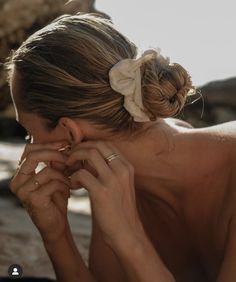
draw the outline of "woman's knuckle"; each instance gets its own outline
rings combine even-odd
[[[117,179],[112,175],[107,177],[107,182],[109,186],[113,186],[117,184]]]
[[[120,170],[120,177],[125,178],[127,178],[129,175],[130,174],[128,169],[125,167],[124,168]]]
[[[92,158],[96,157],[98,153],[97,149],[90,149],[88,152],[89,156]]]
[[[55,179],[50,182],[52,186],[56,188],[60,188],[63,184],[60,180],[56,179]]]
[[[133,173],[134,173],[134,166],[132,164],[128,163],[127,165],[130,172]]]

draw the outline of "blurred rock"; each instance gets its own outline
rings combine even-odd
[[[215,122],[215,124],[222,123],[229,121],[236,120],[236,108],[234,109],[233,109],[229,107],[217,106],[212,110]]]
[[[214,81],[202,86],[203,87],[198,87],[198,94],[190,98],[189,97],[185,106],[178,118],[185,120],[189,122],[195,127],[206,127],[212,125],[229,121],[236,120],[236,77],[227,79],[224,80]],[[196,101],[193,103],[194,100],[198,100]]]
[[[96,0],[73,0],[71,1],[61,0],[2,0],[0,2],[0,63],[5,61],[5,59],[9,56],[12,49],[17,49],[26,38],[33,33],[46,25],[58,16],[65,14],[75,14],[78,12],[91,12],[98,13],[109,19],[109,16],[104,13],[97,11],[94,6]],[[3,65],[0,64],[0,111],[5,110],[10,103],[9,89],[6,83],[6,74],[3,69]]]
[[[222,80],[211,82],[207,84],[200,88],[202,93],[203,94],[205,98],[205,102],[209,105],[219,106],[223,106],[236,109],[236,77],[232,78],[231,78],[224,80]]]

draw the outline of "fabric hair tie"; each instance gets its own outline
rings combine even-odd
[[[109,71],[109,75],[110,85],[112,89],[121,94],[125,96],[124,99],[124,106],[127,111],[133,116],[134,121],[143,122],[150,121],[150,119],[146,113],[143,104],[142,100],[141,81],[141,75],[140,68],[142,63],[157,55],[157,51],[153,50],[148,50],[143,53],[141,57],[134,59],[124,59],[115,64]]]

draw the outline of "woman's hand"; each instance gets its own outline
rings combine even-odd
[[[70,194],[70,182],[62,173],[48,166],[44,167],[37,175],[35,172],[39,162],[49,163],[52,161],[63,163],[68,159],[62,153],[57,150],[63,146],[62,143],[52,143],[48,144],[27,144],[21,158],[21,164],[17,170],[10,184],[10,188],[13,193],[16,194],[29,214],[33,222],[36,226],[41,234],[42,237],[45,242],[50,242],[59,238],[65,231],[67,220],[67,205]]]
[[[104,240],[107,244],[112,245],[122,238],[127,232],[131,234],[143,234],[143,228],[137,211],[136,204],[134,182],[134,168],[111,143],[102,141],[87,141],[74,146],[69,154],[66,164],[70,166],[79,161],[83,160],[87,161],[89,168],[80,169],[73,173],[70,178],[71,186],[75,189],[81,186],[88,190],[94,215],[102,231]],[[118,153],[120,156],[108,162],[104,159],[114,153]]]

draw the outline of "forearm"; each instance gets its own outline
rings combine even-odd
[[[174,277],[166,267],[159,256],[149,240],[145,234],[140,236],[133,236],[130,234],[123,238],[122,238],[113,245],[113,249],[117,255],[125,271],[130,282],[148,282],[152,281],[165,282],[175,282]]]
[[[66,282],[64,281],[73,282],[96,282],[96,280],[88,269],[83,260],[74,242],[69,227],[66,234],[60,239],[56,242],[51,243],[45,242],[44,243],[45,248],[48,254],[53,266],[56,276],[58,282]]]

